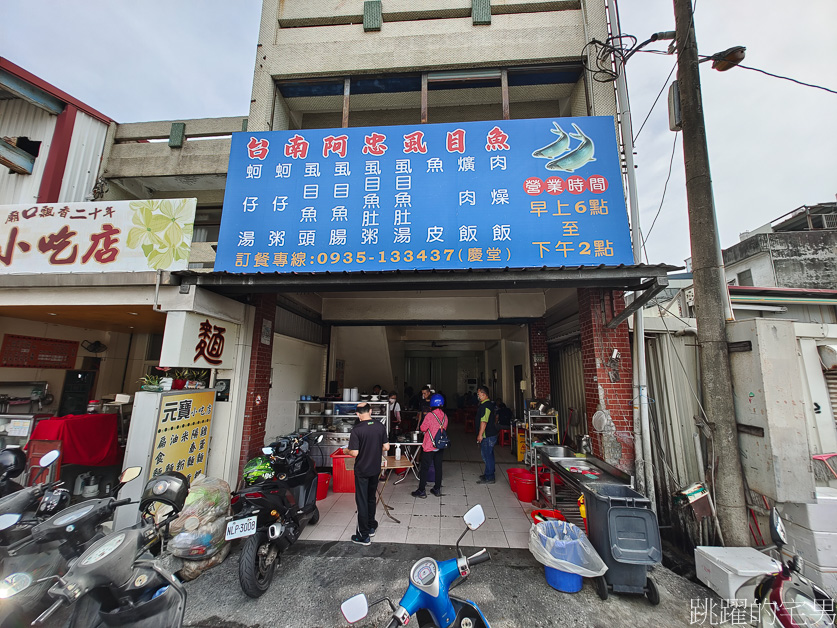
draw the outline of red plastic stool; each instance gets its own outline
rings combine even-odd
[[[504,446],[510,446],[511,442],[511,429],[500,429],[498,437],[498,443],[501,447]]]
[[[465,433],[475,433],[475,417],[472,416],[465,419],[465,424],[464,429]]]

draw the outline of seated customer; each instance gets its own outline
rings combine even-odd
[[[506,406],[502,401],[503,400],[498,399],[496,404],[498,411],[498,423],[501,429],[510,427],[512,422],[513,416],[511,409]]]

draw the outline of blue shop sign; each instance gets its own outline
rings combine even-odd
[[[337,129],[233,133],[215,270],[237,273],[371,271],[425,269],[513,268],[633,264],[633,259],[613,117],[578,117]]]

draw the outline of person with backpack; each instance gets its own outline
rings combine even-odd
[[[414,497],[423,498],[427,496],[425,491],[429,469],[432,463],[435,469],[435,483],[430,492],[437,497],[441,497],[442,477],[442,463],[444,451],[450,444],[447,436],[448,418],[443,410],[444,398],[441,394],[434,394],[429,398],[430,410],[425,416],[420,428],[424,435],[422,446],[422,452],[419,487],[410,494]]]
[[[489,392],[487,386],[479,386],[477,395],[480,402],[476,415],[480,422],[480,426],[477,441],[481,449],[481,455],[485,465],[485,470],[476,484],[495,484],[495,466],[494,447],[497,441],[499,432],[496,419],[496,406],[489,398]]]

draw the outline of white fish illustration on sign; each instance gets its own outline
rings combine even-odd
[[[532,153],[532,157],[541,158],[554,159],[569,150],[570,142],[570,138],[568,134],[563,131],[557,122],[553,122],[554,129],[549,130],[559,138],[550,144],[537,150]]]
[[[572,125],[577,133],[568,135],[575,139],[581,140],[581,143],[569,152],[547,163],[545,167],[549,170],[556,170],[570,172],[574,172],[588,163],[595,160],[594,154],[595,148],[594,141],[583,133],[583,132],[574,122]]]

